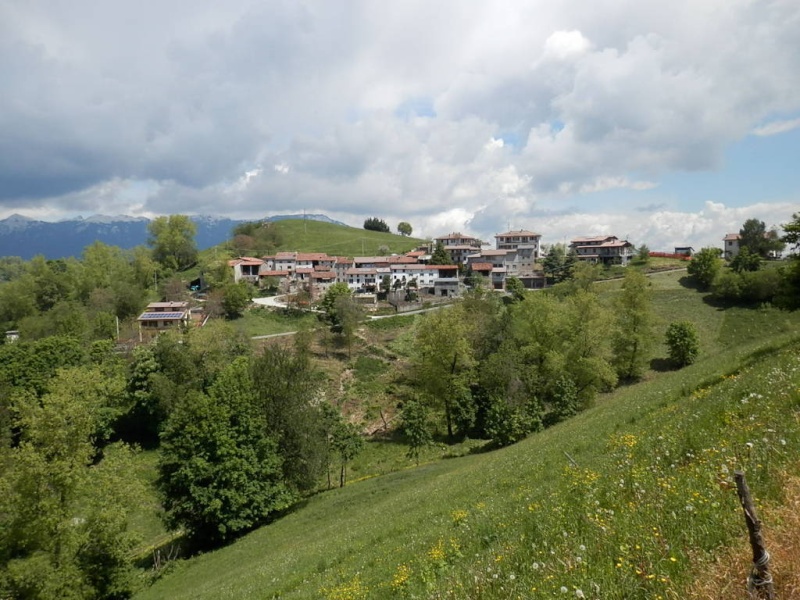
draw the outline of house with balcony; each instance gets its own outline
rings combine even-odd
[[[626,240],[621,240],[615,236],[603,236],[579,237],[571,240],[570,249],[574,251],[578,260],[605,265],[618,265],[627,266],[633,256],[633,245]]]

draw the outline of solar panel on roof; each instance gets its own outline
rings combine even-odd
[[[151,312],[149,313],[144,313],[138,318],[141,320],[147,320],[170,319],[179,319],[184,316],[184,312]]]

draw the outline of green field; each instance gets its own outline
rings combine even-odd
[[[659,332],[673,319],[690,319],[700,330],[703,353],[696,364],[678,371],[663,368],[664,348],[657,348],[654,368],[642,382],[599,397],[595,406],[567,421],[503,450],[469,455],[468,446],[452,451],[462,457],[435,461],[446,450],[432,448],[420,468],[401,458],[405,448],[391,441],[375,442],[351,469],[351,485],[313,496],[291,513],[227,547],[174,565],[162,578],[136,598],[555,598],[683,598],[687,587],[726,545],[743,539],[741,512],[730,484],[734,468],[744,469],[759,504],[781,501],[781,473],[796,471],[800,445],[800,315],[770,308],[722,310],[680,284],[681,272],[652,277]],[[375,377],[374,361],[360,361],[352,370],[366,382]],[[603,283],[603,298],[614,297],[616,282]],[[356,482],[361,477],[396,469],[393,473]]]

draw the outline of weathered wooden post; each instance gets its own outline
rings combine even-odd
[[[760,599],[775,600],[775,596],[772,577],[769,571],[769,562],[770,556],[765,547],[761,531],[761,523],[758,518],[743,471],[735,471],[735,480],[739,499],[743,509],[749,536],[750,543],[753,553],[753,566],[748,577],[748,590],[751,598]]]

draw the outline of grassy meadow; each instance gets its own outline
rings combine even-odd
[[[297,219],[289,219],[274,222],[270,225],[278,231],[281,242],[276,251],[320,252],[333,256],[377,256],[382,246],[388,248],[390,254],[395,253],[399,254],[412,250],[426,241],[423,239],[367,230],[318,221]],[[213,258],[232,257],[231,253],[223,243],[222,245],[201,251],[201,255],[207,263]]]
[[[598,397],[596,405],[573,418],[510,447],[492,452],[481,452],[481,442],[469,441],[457,448],[431,447],[418,468],[404,456],[405,447],[391,439],[374,441],[350,469],[350,485],[312,496],[285,516],[220,550],[171,564],[138,598],[326,598],[332,600],[379,598],[686,598],[693,583],[731,545],[746,544],[744,525],[732,482],[734,469],[745,470],[758,507],[781,504],[784,476],[800,473],[800,315],[768,308],[722,309],[706,302],[703,295],[680,285],[681,272],[652,276],[659,339],[670,320],[687,319],[697,324],[703,349],[698,362],[677,372],[665,366],[666,349],[658,345],[646,380]],[[396,328],[382,324],[369,331],[359,354],[348,360],[349,385],[367,394],[385,393],[385,371],[402,359],[408,321]],[[605,301],[613,298],[619,283],[607,282],[600,287]]]

